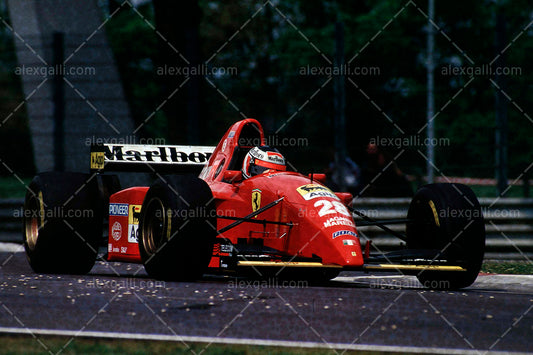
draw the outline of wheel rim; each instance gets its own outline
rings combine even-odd
[[[40,201],[33,195],[28,202],[26,209],[29,213],[29,215],[24,217],[25,233],[26,242],[30,250],[34,250],[39,236],[40,222]]]
[[[165,241],[166,230],[168,221],[163,202],[158,198],[152,198],[146,207],[146,213],[144,214],[142,239],[145,250],[149,256],[155,254],[157,251]]]

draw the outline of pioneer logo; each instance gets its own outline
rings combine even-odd
[[[147,163],[170,164],[174,163],[183,164],[203,165],[207,163],[213,151],[213,147],[199,146],[159,146],[137,145],[122,145],[104,144],[102,147],[105,158],[105,162],[132,162]]]

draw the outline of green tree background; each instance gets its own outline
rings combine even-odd
[[[346,108],[348,153],[357,162],[364,163],[366,144],[374,137],[400,138],[416,135],[426,122],[426,25],[427,1],[335,1],[301,0],[262,2],[243,0],[234,2],[200,0],[188,1],[186,10],[199,8],[199,62],[209,60],[208,67],[237,67],[238,75],[211,75],[198,81],[201,128],[198,139],[203,144],[215,144],[229,125],[244,116],[258,118],[269,132],[281,139],[285,137],[307,138],[308,146],[281,147],[290,162],[303,171],[322,171],[330,161],[335,134],[333,126],[333,82],[325,75],[300,75],[301,67],[330,66],[324,56],[332,60],[334,51],[334,24],[340,20],[345,26],[345,57],[352,67],[379,68],[379,75],[349,76],[346,82]],[[449,139],[450,145],[436,147],[436,166],[446,176],[494,177],[495,87],[486,76],[448,75],[444,73],[445,68],[489,64],[495,57],[496,13],[505,14],[507,42],[512,43],[505,52],[507,66],[520,68],[520,75],[507,76],[506,94],[513,100],[508,103],[509,145],[509,178],[517,177],[531,164],[533,147],[532,92],[533,7],[530,1],[436,1],[436,47],[435,57],[436,137]],[[156,28],[165,28],[164,19],[156,16],[158,6],[170,6],[163,0],[146,3],[135,10],[123,5],[105,27],[113,48],[134,119],[139,123],[152,116],[140,134],[147,137],[165,137],[169,144],[181,144],[188,139],[185,105],[187,101],[187,84],[173,96],[169,103],[156,110],[184,77],[167,78],[156,74],[160,64],[185,65],[177,58],[161,60],[161,40],[136,10]],[[415,147],[408,147],[397,163],[406,174],[424,175],[426,162]],[[21,97],[19,80],[3,65],[0,80],[4,98]],[[9,132],[1,126],[0,134],[4,142],[17,135],[28,141],[25,117],[12,121]],[[12,56],[12,38],[3,30],[1,52]],[[0,102],[0,116],[5,117],[13,108],[13,102],[2,98]],[[393,156],[400,150],[388,147]],[[397,130],[389,119],[405,132]],[[179,16],[188,17],[186,11]]]
[[[307,137],[310,145],[303,147],[289,147],[284,153],[302,169],[321,169],[330,161],[329,149],[333,144],[333,84],[328,82],[305,107],[301,107],[329,78],[324,75],[300,75],[300,68],[308,66],[330,66],[317,49],[331,60],[334,52],[334,22],[341,20],[345,27],[345,52],[347,61],[354,57],[351,66],[379,68],[379,75],[349,77],[355,85],[347,80],[347,132],[350,155],[357,161],[363,160],[366,143],[373,137],[401,137],[416,135],[425,122],[426,102],[426,74],[425,63],[427,2],[369,1],[289,1],[267,3],[245,0],[236,2],[198,1],[202,14],[199,26],[202,56],[205,61],[223,47],[208,64],[217,67],[237,67],[238,75],[207,78],[235,104],[230,103],[207,82],[203,80],[202,99],[206,125],[202,135],[205,143],[213,144],[229,124],[241,118],[241,114],[261,120],[268,132],[273,133],[281,127],[279,137]],[[508,41],[520,36],[506,52],[508,66],[520,67],[521,75],[508,77],[508,93],[525,113],[531,112],[531,100],[527,99],[531,88],[531,61],[526,60],[533,44],[531,24],[533,9],[529,1],[499,2],[449,1],[436,3],[436,25],[442,30],[436,32],[436,136],[449,138],[451,145],[437,148],[437,166],[446,175],[489,177],[494,176],[494,97],[496,89],[490,82],[491,76],[479,76],[465,86],[470,79],[469,75],[443,75],[446,68],[488,64],[495,58],[495,14],[502,10],[506,15]],[[153,84],[157,80],[145,80],[147,75],[153,75],[153,68],[143,72],[142,62],[153,62],[157,51],[153,31],[130,9],[126,8],[117,16],[120,21],[111,21],[108,29],[120,59],[122,71],[137,70],[139,74],[129,73],[124,77],[132,101],[141,106],[138,119],[143,119],[154,106],[157,89]],[[513,104],[509,102],[509,177],[518,176],[531,162],[533,124]],[[413,174],[424,174],[425,160],[415,149],[410,149],[397,161],[404,171]],[[147,128],[150,134],[165,135],[165,122],[170,119],[163,111]],[[372,101],[406,133],[400,133],[370,101]],[[140,9],[147,17],[153,19],[153,7],[149,4]],[[130,49],[128,36],[145,44]],[[296,115],[284,126],[287,120],[298,111]]]

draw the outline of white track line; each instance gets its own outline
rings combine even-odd
[[[227,338],[196,336],[176,335],[178,336],[159,334],[127,333],[114,332],[86,331],[47,329],[6,327],[0,327],[0,334],[16,334],[50,336],[60,336],[86,338],[133,340],[160,341],[198,343],[213,343],[225,345],[270,346],[279,347],[298,348],[334,349],[364,351],[389,352],[397,352],[419,354],[477,354],[481,351],[486,354],[527,354],[516,352],[500,352],[480,350],[455,349],[447,348],[430,348],[401,346],[367,345],[336,343],[302,342],[294,341],[257,339],[237,338]]]
[[[12,243],[4,242],[0,242],[0,252],[8,252],[13,253],[20,252],[24,252],[25,250],[23,245],[19,243]]]

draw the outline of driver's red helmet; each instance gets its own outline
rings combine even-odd
[[[264,172],[267,170],[286,171],[285,160],[283,156],[277,149],[266,146],[261,146],[250,149],[244,160],[242,170],[242,176],[246,179]]]

